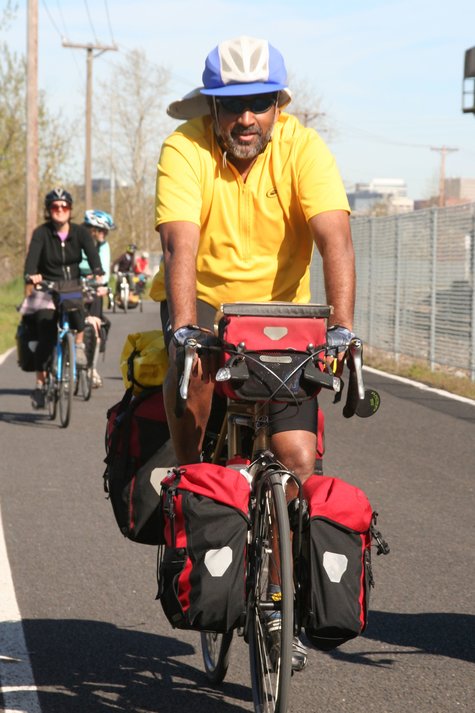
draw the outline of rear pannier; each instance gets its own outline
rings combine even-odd
[[[206,631],[227,632],[238,625],[245,606],[246,557],[250,487],[247,477],[237,470],[207,463],[200,463],[174,469],[162,483],[162,509],[165,526],[164,531],[166,545],[161,548],[158,576],[159,589],[157,595],[167,618],[173,627]]]

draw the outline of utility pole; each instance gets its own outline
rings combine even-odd
[[[85,137],[85,209],[92,209],[92,174],[91,170],[92,140],[92,79],[93,59],[98,57],[106,51],[118,51],[117,45],[84,44],[79,44],[63,41],[62,45],[68,48],[85,49],[87,52],[87,72],[86,95]],[[98,51],[98,54],[94,55],[94,50]]]
[[[25,245],[28,250],[32,232],[36,224],[38,215],[38,9],[37,0],[28,0],[27,13],[27,75],[26,108],[27,129],[26,138],[26,227]]]
[[[458,148],[451,148],[444,146],[440,147],[431,147],[431,150],[439,152],[441,155],[441,160],[439,180],[439,207],[445,207],[445,162],[447,153],[454,152],[458,151]]]

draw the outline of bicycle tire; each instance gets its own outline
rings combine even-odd
[[[251,681],[254,706],[256,713],[286,713],[289,700],[292,671],[292,654],[294,599],[290,534],[286,500],[280,476],[275,473],[264,476],[257,495],[249,569],[250,589],[248,597],[248,637]],[[272,565],[279,581],[282,596],[280,613],[281,621],[280,631],[274,632],[272,642],[267,634],[266,625],[268,621],[270,600],[268,593],[269,569]],[[278,541],[273,547],[272,537]],[[275,553],[278,546],[278,562]],[[271,531],[271,512],[273,524]]]
[[[127,313],[128,309],[129,294],[129,290],[128,285],[124,285],[122,286],[121,287],[121,297],[122,307],[124,311],[125,315]]]
[[[87,367],[79,370],[79,379],[81,386],[81,391],[83,400],[87,402],[91,398],[92,390],[92,367]]]
[[[201,632],[201,645],[206,677],[213,684],[218,684],[223,681],[227,673],[229,665],[230,651],[233,635],[233,630],[224,634],[220,634],[215,632]]]
[[[69,425],[71,416],[73,395],[75,387],[74,380],[74,339],[72,333],[68,332],[63,338],[61,343],[62,353],[62,363],[61,374],[58,374],[59,382],[59,414],[61,426],[65,428]]]
[[[57,413],[58,395],[55,376],[52,370],[50,368],[47,373],[46,382],[46,387],[45,398],[48,415],[49,420],[55,420]]]

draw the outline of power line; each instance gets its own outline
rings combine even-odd
[[[59,29],[47,5],[46,0],[42,0],[43,6],[54,29],[57,33],[61,41],[64,41],[65,36]],[[82,79],[82,73],[80,69],[75,56],[73,56],[73,60],[75,64],[78,74]],[[66,34],[67,35],[67,31],[65,23],[63,18],[63,24],[65,28]],[[61,16],[62,16],[61,10],[60,12]],[[58,4],[59,7],[59,1]]]
[[[84,5],[85,3],[86,10],[93,35],[96,42],[97,43],[98,41],[97,36],[92,20],[87,0],[84,0]]]
[[[107,0],[104,0],[107,21],[111,38],[112,42],[114,45],[116,44],[114,38],[111,24],[108,6]]]
[[[57,0],[58,13],[59,13],[62,23],[64,30],[64,35],[62,36],[68,36],[69,34],[67,29],[66,24],[62,11],[61,6],[59,0]]]
[[[63,35],[60,31],[50,12],[45,0],[42,0],[42,3],[45,10],[48,16],[53,27],[57,33],[61,40],[62,38],[63,40]]]

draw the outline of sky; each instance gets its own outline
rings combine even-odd
[[[267,39],[283,53],[289,74],[319,98],[333,133],[327,139],[347,187],[376,178],[403,178],[407,183],[409,197],[417,199],[436,194],[441,162],[441,146],[456,149],[446,156],[446,177],[475,178],[475,115],[461,113],[464,52],[475,45],[475,0],[452,0],[448,2],[429,0],[332,0],[145,0],[38,0],[39,18],[38,51],[38,85],[46,94],[49,110],[59,105],[78,120],[78,147],[83,143],[86,71],[86,51],[62,47],[62,38],[74,43],[117,44],[119,52],[108,51],[94,60],[94,86],[107,77],[121,53],[134,49],[144,49],[148,60],[170,71],[170,102],[199,85],[206,55],[221,40],[244,34]],[[19,0],[17,14],[7,34],[0,35],[14,51],[26,55],[27,0]],[[102,173],[94,167],[94,176]]]

